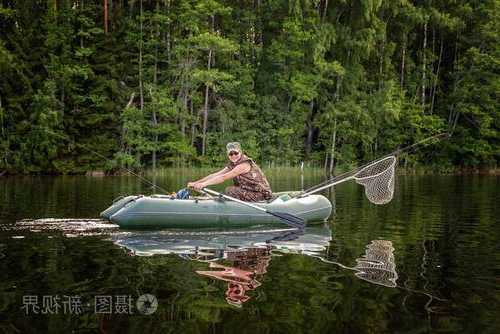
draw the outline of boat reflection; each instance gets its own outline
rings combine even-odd
[[[119,229],[117,225],[107,223],[97,219],[39,219],[37,220],[24,220],[16,223],[11,229],[17,231],[46,232],[61,231],[66,237],[76,237],[98,235],[107,235],[117,245],[126,248],[131,255],[146,256],[161,254],[175,254],[184,259],[209,263],[209,270],[195,271],[200,275],[227,282],[226,301],[232,305],[239,306],[250,299],[247,292],[258,288],[273,256],[285,253],[301,254],[317,258],[324,262],[337,265],[342,268],[354,271],[357,278],[375,284],[393,288],[398,286],[396,282],[398,278],[392,242],[387,240],[373,240],[366,246],[365,253],[355,260],[356,264],[352,268],[332,260],[327,251],[333,238],[328,224],[308,226],[302,232],[292,228],[274,229],[215,230],[211,229],[193,231],[184,229],[177,229],[145,231],[133,230],[124,231]]]
[[[310,226],[299,232],[294,229],[238,230],[226,231],[203,231],[169,230],[149,232],[143,231],[133,231],[111,235],[116,244],[126,248],[134,255],[147,256],[158,254],[176,254],[185,259],[200,261],[209,263],[209,270],[197,270],[197,274],[214,279],[227,282],[227,289],[225,295],[226,300],[229,304],[240,307],[251,298],[247,292],[258,288],[272,258],[272,251],[277,250],[283,253],[301,253],[309,255],[320,255],[324,253],[332,240],[330,228],[326,224],[317,226]]]
[[[301,232],[291,228],[281,229],[224,230],[204,230],[200,231],[178,230],[144,231],[130,231],[112,234],[111,238],[118,245],[127,248],[133,255],[146,256],[161,254],[176,254],[186,259],[210,262],[225,259],[234,251],[255,248],[266,248],[270,246],[272,250],[277,249],[283,252],[300,252],[318,254],[326,250],[332,240],[330,228],[325,224],[307,227]]]
[[[325,262],[337,265],[343,268],[355,271],[355,276],[370,283],[394,288],[398,277],[394,255],[394,248],[391,241],[385,240],[374,240],[366,246],[365,253],[357,259],[354,268],[327,259],[326,253],[332,239],[331,231],[327,224],[316,226],[310,226],[300,233],[293,229],[240,230],[220,231],[215,230],[197,231],[175,230],[153,231],[132,231],[111,235],[115,243],[128,249],[133,255],[148,256],[159,254],[176,254],[184,259],[205,262],[209,263],[208,270],[197,270],[197,274],[214,279],[227,282],[227,289],[225,295],[226,301],[232,305],[240,307],[251,298],[247,293],[259,287],[269,265],[273,255],[285,253],[301,254],[318,258]]]

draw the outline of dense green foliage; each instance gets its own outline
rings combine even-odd
[[[72,173],[98,169],[115,170],[120,166],[141,167],[220,163],[224,158],[224,143],[239,140],[248,153],[262,163],[286,164],[307,161],[330,168],[335,164],[369,159],[438,132],[453,130],[454,138],[437,148],[422,151],[407,161],[411,166],[420,163],[447,166],[496,166],[499,158],[499,118],[500,56],[499,26],[500,0],[419,1],[397,0],[301,0],[236,1],[222,0],[24,0],[2,0],[0,11],[0,169],[12,172],[53,172]]]

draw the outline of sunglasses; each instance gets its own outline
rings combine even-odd
[[[227,154],[230,156],[234,156],[239,155],[239,152],[235,151],[232,151]]]

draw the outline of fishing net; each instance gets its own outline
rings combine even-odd
[[[356,260],[357,265],[353,268],[357,271],[355,275],[359,278],[375,284],[377,284],[389,287],[396,287],[396,281],[398,277],[396,270],[394,255],[393,253],[394,249],[391,241],[381,240],[373,240],[366,248],[364,255]]]
[[[389,156],[365,167],[356,173],[353,177],[357,183],[365,187],[365,193],[370,202],[380,205],[381,204],[386,204],[392,200],[394,192],[395,177],[396,157],[394,156]]]

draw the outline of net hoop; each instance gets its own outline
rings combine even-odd
[[[365,190],[365,194],[369,201],[377,205],[386,204],[392,200],[394,192],[395,168],[397,160],[395,156],[389,156],[373,163],[365,167],[356,173],[352,178],[359,184],[364,186]]]
[[[397,161],[395,156],[390,156],[375,162],[367,166],[354,175],[354,179],[358,181],[362,181],[372,179],[378,177],[384,173],[389,169],[391,168],[395,168],[396,162]],[[386,161],[390,161],[386,168],[385,168],[380,172],[377,174],[373,175],[361,176],[357,176],[368,170],[374,166],[378,165],[383,162],[385,162]]]

